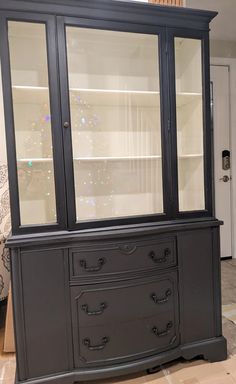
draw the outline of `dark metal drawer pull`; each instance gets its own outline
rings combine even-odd
[[[86,260],[80,260],[80,266],[87,272],[95,272],[100,271],[103,266],[106,262],[105,258],[100,258],[98,261],[98,265],[95,267],[88,267],[87,264]]]
[[[156,256],[155,252],[153,251],[152,250],[149,254],[150,258],[154,261],[152,262],[159,264],[167,262],[167,259],[170,254],[171,254],[171,250],[168,248],[167,247],[164,251],[164,257],[159,258],[157,257]]]
[[[165,297],[161,298],[158,299],[155,293],[151,294],[151,298],[154,302],[156,304],[163,304],[167,302],[168,302],[169,298],[172,294],[172,291],[169,289],[168,289],[165,294]]]
[[[103,337],[102,339],[102,343],[100,345],[96,345],[92,346],[91,343],[90,339],[88,338],[84,339],[83,342],[84,345],[87,346],[90,351],[96,351],[103,350],[108,342],[109,342],[109,338],[107,337]]]
[[[107,304],[104,302],[102,303],[101,303],[99,307],[100,309],[96,311],[89,311],[88,306],[87,304],[83,304],[81,307],[81,309],[85,311],[85,312],[88,316],[99,315],[103,314],[104,310],[107,308]]]
[[[170,320],[170,323],[169,321],[166,327],[166,330],[162,331],[159,331],[157,327],[154,326],[152,329],[152,331],[156,336],[161,337],[165,336],[169,334],[170,330],[173,326],[173,324]]]

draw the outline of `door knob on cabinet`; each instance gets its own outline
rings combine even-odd
[[[63,128],[69,128],[70,125],[69,122],[64,122],[63,126],[65,127]]]
[[[218,180],[222,181],[225,182],[225,183],[229,181],[230,179],[231,181],[231,177],[227,176],[229,175],[224,175],[223,177]]]

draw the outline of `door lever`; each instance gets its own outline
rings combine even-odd
[[[223,177],[218,180],[222,181],[225,182],[225,183],[232,179],[232,177],[227,176],[229,175],[224,175]]]

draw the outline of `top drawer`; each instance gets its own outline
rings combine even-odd
[[[150,240],[131,242],[109,243],[101,244],[73,249],[70,250],[71,278],[95,276],[120,273],[135,272],[145,270],[157,269],[159,270],[176,265],[176,252],[175,237],[155,241],[154,239]]]

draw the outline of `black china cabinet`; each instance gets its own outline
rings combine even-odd
[[[219,221],[213,216],[209,76],[209,23],[217,14],[213,12],[113,0],[0,0],[0,39],[12,220],[12,234],[8,240],[11,256],[17,364],[16,383],[69,384],[131,373],[153,368],[181,356],[188,359],[201,355],[210,361],[226,359],[226,340],[222,337],[220,288]]]

